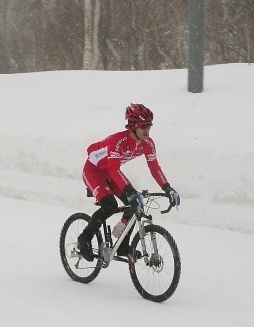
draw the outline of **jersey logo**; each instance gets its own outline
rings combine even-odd
[[[157,158],[156,154],[149,154],[148,156],[147,154],[147,159],[148,161],[152,161],[156,159]]]
[[[103,147],[105,148],[102,148],[98,150],[92,151],[89,156],[89,161],[95,165],[97,165],[98,162],[103,158],[107,157],[108,152],[108,148],[107,147]]]
[[[117,158],[121,155],[117,152],[115,152],[111,151],[110,154],[110,158]]]
[[[127,137],[124,137],[118,141],[115,148],[116,151],[119,152],[119,149],[122,143],[127,140]]]

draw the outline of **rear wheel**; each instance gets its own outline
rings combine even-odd
[[[168,299],[175,291],[179,282],[181,271],[181,264],[179,252],[176,244],[169,232],[162,227],[157,225],[147,225],[145,228],[145,241],[147,253],[148,253],[147,262],[145,262],[144,258],[137,260],[133,260],[135,257],[135,251],[137,250],[143,253],[139,233],[135,235],[130,248],[130,254],[131,254],[129,262],[129,269],[132,281],[135,287],[143,298],[156,302],[162,302]],[[158,254],[156,254],[151,237],[155,235],[158,252]]]
[[[69,217],[66,221],[62,229],[60,236],[60,253],[63,266],[68,275],[75,281],[83,283],[88,283],[94,280],[98,275],[101,269],[101,265],[99,259],[98,252],[102,239],[100,232],[95,235],[92,241],[92,245],[95,258],[93,262],[89,262],[84,259],[80,254],[77,248],[77,241],[78,237],[83,231],[91,217],[83,213],[76,213]]]

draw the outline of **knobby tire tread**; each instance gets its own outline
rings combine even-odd
[[[96,265],[91,273],[91,274],[85,277],[81,277],[75,274],[75,273],[69,265],[66,257],[65,248],[65,240],[67,232],[69,228],[75,221],[79,220],[83,220],[87,222],[90,220],[90,216],[84,213],[75,213],[68,218],[62,228],[60,235],[60,241],[59,243],[61,260],[64,268],[66,272],[72,280],[82,283],[89,283],[93,281],[98,275],[100,273],[101,267],[98,262],[95,264],[96,260],[95,258],[93,262],[89,262],[90,265]],[[100,245],[102,241],[102,237],[99,231],[96,236],[97,238],[98,244]],[[81,260],[85,260],[84,258]]]
[[[133,283],[136,289],[141,296],[146,299],[155,302],[162,302],[168,299],[172,296],[176,289],[178,285],[180,279],[181,271],[181,261],[179,252],[175,241],[169,232],[164,228],[160,226],[152,224],[145,226],[145,234],[152,232],[159,234],[166,239],[171,249],[174,259],[174,271],[173,278],[170,284],[165,292],[161,294],[157,295],[151,294],[144,289],[138,279],[135,269],[135,263],[129,261],[129,270],[131,277]],[[139,231],[134,237],[130,249],[130,253],[135,253],[136,248],[140,240]],[[144,259],[139,259],[142,260]]]

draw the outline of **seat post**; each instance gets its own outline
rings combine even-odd
[[[106,222],[105,220],[103,223],[104,238],[105,242],[109,244],[112,248],[113,244],[113,243],[111,235],[111,229],[109,224],[107,227]]]

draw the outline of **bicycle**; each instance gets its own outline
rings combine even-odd
[[[158,199],[163,197],[167,197],[165,193],[150,193],[147,191],[142,191],[139,195],[140,201],[135,213],[128,223],[125,229],[119,238],[113,243],[110,226],[104,222],[101,228],[92,240],[92,245],[95,258],[93,262],[89,262],[84,259],[77,248],[77,239],[89,221],[90,216],[84,213],[75,213],[68,218],[63,226],[60,236],[60,252],[62,263],[66,272],[73,281],[84,283],[90,283],[97,277],[102,268],[107,268],[112,260],[128,263],[130,275],[133,283],[137,291],[143,298],[156,302],[162,302],[170,298],[176,290],[179,282],[181,271],[181,263],[179,251],[175,241],[169,232],[164,228],[158,225],[153,224],[152,215],[148,214],[149,209],[154,209],[154,203],[159,209],[160,205]],[[134,236],[131,243],[128,258],[116,256],[116,252],[127,233],[136,222],[139,230]],[[170,203],[166,210],[161,211],[162,214],[168,213],[172,208]],[[122,212],[129,206],[119,206],[117,212]],[[142,256],[139,260],[135,254],[137,250],[141,252]]]

